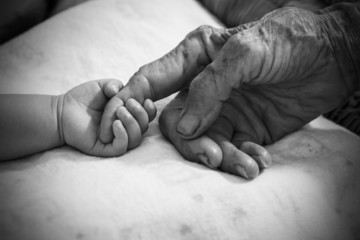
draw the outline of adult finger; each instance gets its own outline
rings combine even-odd
[[[204,132],[217,118],[222,108],[222,103],[229,98],[233,89],[238,89],[243,83],[249,83],[251,79],[257,78],[261,69],[263,56],[262,45],[258,47],[251,43],[251,39],[243,34],[235,34],[229,39],[219,53],[216,59],[210,64],[192,81],[190,85],[188,98],[181,114],[181,118],[177,127],[178,132],[185,138],[193,138],[198,136]]]
[[[183,88],[215,58],[218,52],[225,43],[229,36],[225,29],[219,29],[208,26],[201,26],[191,32],[182,40],[178,46],[162,57],[152,62],[141,67],[130,79],[121,94],[122,99],[131,97],[142,103],[144,99],[148,98],[154,101],[161,99]]]
[[[245,142],[236,143],[232,142],[237,148],[248,155],[255,160],[260,168],[261,169],[268,168],[271,166],[272,162],[272,158],[269,152],[262,146],[256,143],[248,141],[243,141]]]
[[[99,85],[101,86],[102,90],[107,98],[111,98],[115,95],[123,88],[123,84],[120,80],[114,79],[103,79],[98,81]]]
[[[223,156],[220,168],[222,171],[239,176],[249,179],[255,178],[259,173],[259,169],[258,165],[254,159],[250,156],[236,147],[231,141],[231,138],[233,134],[233,128],[232,123],[225,118],[220,116],[207,132],[210,138],[214,140],[218,144],[222,151]]]
[[[162,112],[159,119],[159,123],[160,129],[165,137],[167,137],[175,146],[180,153],[188,160],[199,163],[203,164],[211,168],[217,168],[221,164],[222,154],[221,150],[219,147],[212,139],[205,135],[199,137],[195,139],[189,140],[184,139],[179,136],[176,131],[176,127],[178,120],[179,115],[181,111],[182,99],[176,98],[169,103]]]
[[[115,96],[125,102],[130,98],[133,98],[141,104],[147,99],[155,101],[163,98],[183,88],[187,87],[191,80],[209,64],[214,59],[221,48],[230,36],[228,32],[224,29],[218,29],[208,26],[201,26],[188,34],[182,42],[174,49],[159,59],[140,68],[130,79],[124,88],[118,93]],[[114,111],[117,107],[113,104],[118,101],[115,100],[105,106],[103,117],[101,123],[101,131],[100,138],[102,142],[109,143],[112,139],[111,127]],[[148,116],[151,122],[155,113]]]
[[[217,140],[222,150],[224,156],[220,169],[231,174],[237,175],[249,179],[253,179],[259,175],[259,167],[255,160],[250,156],[244,152],[235,147],[228,139],[221,139],[217,139]]]

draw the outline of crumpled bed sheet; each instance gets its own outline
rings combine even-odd
[[[360,181],[360,138],[331,122],[320,117],[299,131],[288,136],[268,148],[274,158],[274,165],[252,181],[209,169],[198,164],[186,161],[160,133],[157,118],[150,126],[140,147],[118,158],[99,158],[85,155],[67,146],[62,147],[10,162],[0,163],[0,239],[6,240],[23,239],[29,240],[114,239],[322,239],[360,239]],[[85,81],[102,78],[117,78],[125,82],[140,66],[161,56],[175,46],[190,31],[203,24],[222,25],[194,0],[94,0],[78,6],[59,14],[1,47],[0,58],[1,93],[27,93],[60,94]],[[156,103],[160,112],[172,96]]]

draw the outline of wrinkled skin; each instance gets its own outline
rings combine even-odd
[[[146,98],[157,100],[179,90],[180,94],[164,109],[160,118],[160,126],[163,133],[187,159],[203,163],[212,168],[219,168],[226,172],[251,179],[257,176],[262,168],[270,166],[272,158],[263,146],[273,143],[285,135],[298,129],[321,114],[337,106],[350,95],[349,85],[342,77],[326,33],[320,28],[321,20],[318,15],[305,10],[291,8],[275,10],[257,21],[229,29],[217,29],[206,26],[201,27],[192,32],[173,50],[163,57],[143,67],[131,78],[129,84],[119,93],[124,96],[126,92],[140,102]],[[106,128],[102,129],[106,135]]]
[[[325,36],[319,35],[313,29],[304,27],[310,20],[304,16],[296,16],[297,10],[280,10],[267,16],[257,23],[250,24],[249,28],[232,35],[212,61],[190,84],[189,96],[182,96],[171,102],[163,112],[161,124],[163,132],[177,147],[179,151],[189,159],[198,161],[197,156],[186,146],[192,143],[187,140],[197,138],[204,139],[209,138],[215,141],[199,147],[194,151],[199,153],[199,149],[213,149],[204,151],[206,157],[200,160],[206,164],[230,173],[250,178],[257,177],[260,169],[269,166],[271,162],[271,157],[261,145],[271,144],[285,135],[298,129],[324,112],[328,111],[341,103],[349,94],[341,76],[336,62],[326,41]],[[293,17],[297,18],[291,25],[287,24]],[[220,147],[222,154],[214,153]],[[176,125],[178,118],[182,119],[180,124]],[[179,136],[179,132],[184,136]]]

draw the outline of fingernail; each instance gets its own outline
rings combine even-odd
[[[263,156],[257,156],[257,157],[261,163],[262,167],[261,165],[262,168],[267,168],[269,167],[269,163],[267,158]],[[253,158],[255,158],[254,156]]]
[[[266,162],[266,167],[270,167],[272,164],[272,157],[267,151],[264,157]]]
[[[202,154],[197,154],[198,159],[204,164],[209,167],[209,168],[214,169],[214,168],[211,164],[209,159],[206,155]]]
[[[184,136],[190,136],[194,134],[198,128],[200,124],[200,123],[199,119],[194,116],[193,116],[186,114],[180,119],[180,120],[177,126],[177,132]]]
[[[261,163],[262,167],[261,165],[262,168],[266,168],[270,167],[272,162],[272,158],[271,158],[270,154],[266,153],[265,154],[256,156],[253,156],[253,158],[257,158]]]
[[[239,175],[245,177],[243,178],[249,179],[249,178],[246,172],[245,168],[240,165],[235,165],[234,167],[236,171]]]

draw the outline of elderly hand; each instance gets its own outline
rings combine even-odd
[[[313,13],[298,9],[281,9],[267,15],[259,21],[227,30],[220,35],[224,40],[224,45],[211,62],[203,71],[192,80],[188,92],[183,92],[162,112],[161,123],[163,132],[186,158],[203,163],[213,168],[219,168],[223,171],[249,178],[257,177],[260,169],[270,165],[271,158],[266,149],[261,146],[271,144],[285,135],[298,129],[321,114],[337,106],[351,94],[347,82],[343,79],[326,35],[318,29],[318,23]]]
[[[141,100],[148,98],[156,100],[182,89],[177,98],[171,102],[163,112],[160,119],[160,125],[163,132],[187,159],[203,163],[212,168],[219,168],[223,171],[252,179],[258,175],[260,169],[271,165],[271,157],[262,145],[267,145],[298,129],[321,114],[337,106],[352,93],[352,81],[343,78],[334,53],[328,33],[322,27],[322,16],[305,10],[290,8],[275,10],[257,21],[229,29],[220,29],[204,26],[192,32],[173,50],[162,58],[141,68],[132,78],[127,87],[133,91],[141,92]]]

